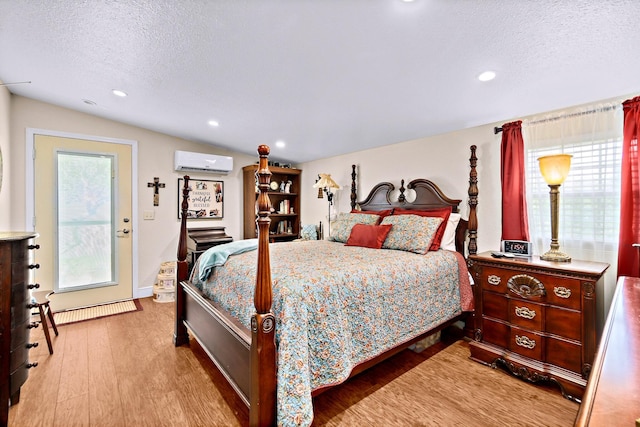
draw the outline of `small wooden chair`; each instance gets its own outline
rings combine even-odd
[[[48,317],[56,336],[58,336],[58,331],[55,323],[53,314],[50,308],[50,303],[49,298],[55,291],[44,290],[46,291],[37,291],[32,293],[33,304],[37,306],[39,310],[40,320],[46,339],[48,345],[49,353],[53,355],[53,350],[49,330],[49,326],[47,322],[47,317]]]

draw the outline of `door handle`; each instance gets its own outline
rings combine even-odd
[[[116,230],[116,233],[121,233],[123,234],[118,234],[117,237],[123,237],[123,235],[125,235],[129,234],[132,230],[128,229],[124,228],[126,229]]]

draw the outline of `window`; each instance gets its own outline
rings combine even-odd
[[[573,155],[569,175],[560,188],[558,238],[561,250],[576,260],[607,262],[610,266],[605,275],[605,284],[603,306],[598,303],[601,316],[606,315],[615,287],[617,272],[617,258],[620,211],[620,182],[622,147],[623,114],[621,103],[596,106],[585,110],[577,110],[551,117],[547,117],[523,123],[523,136],[526,153],[526,186],[530,237],[534,246],[534,253],[541,254],[550,249],[551,231],[551,220],[549,188],[540,173],[537,159],[544,155],[564,153]]]
[[[537,159],[542,156],[559,153],[572,154],[572,163],[568,178],[560,188],[560,209],[559,240],[562,250],[572,255],[579,253],[582,259],[598,260],[601,252],[616,253],[619,227],[620,183],[620,171],[622,147],[622,139],[570,144],[528,150],[526,160],[528,201],[530,216],[530,227],[536,230],[530,234],[539,253],[543,253],[548,249],[551,233],[551,224],[549,188],[539,171]]]
[[[57,291],[74,290],[109,285],[115,283],[115,257],[113,249],[115,231],[112,170],[114,160],[113,156],[59,151],[57,158]]]

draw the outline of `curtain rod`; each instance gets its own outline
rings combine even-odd
[[[29,84],[32,82],[30,81],[25,81],[21,82],[16,82],[4,83],[0,83],[0,86],[19,85],[17,84]]]
[[[579,111],[572,113],[566,114],[562,114],[555,116],[549,117],[528,122],[524,125],[526,126],[549,122],[561,119],[593,114],[599,112],[614,110],[621,107],[621,104],[613,104],[607,106],[596,108],[592,108],[588,110],[584,111]],[[494,127],[494,134],[497,134],[503,131],[503,127]]]

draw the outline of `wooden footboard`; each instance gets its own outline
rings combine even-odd
[[[250,426],[276,425],[276,368],[275,317],[271,311],[272,301],[272,288],[269,249],[269,223],[270,203],[268,195],[271,174],[268,168],[269,147],[262,145],[257,149],[260,157],[257,173],[260,193],[258,197],[258,259],[254,299],[255,313],[251,319],[251,330],[247,331],[237,322],[205,298],[198,289],[188,282],[187,249],[187,229],[186,224],[189,190],[189,176],[184,176],[183,200],[181,205],[182,217],[178,251],[178,280],[174,337],[174,345],[179,346],[190,342],[187,327],[245,403],[249,406]],[[468,234],[469,240],[467,251],[470,255],[476,252],[477,220],[476,213],[477,200],[476,146],[471,146],[469,185],[469,221],[462,220],[457,230],[456,247]],[[423,337],[465,317],[465,313],[410,341],[389,351],[353,369],[353,375],[394,354]],[[355,201],[355,167],[353,168],[352,201]],[[450,202],[461,202],[452,200],[446,199]]]
[[[184,280],[180,285],[184,297],[185,311],[184,323],[199,343],[244,402],[249,406],[250,400],[251,379],[250,372],[247,368],[250,363],[250,344],[251,338],[248,332],[223,311],[216,307],[201,294],[200,290]]]

